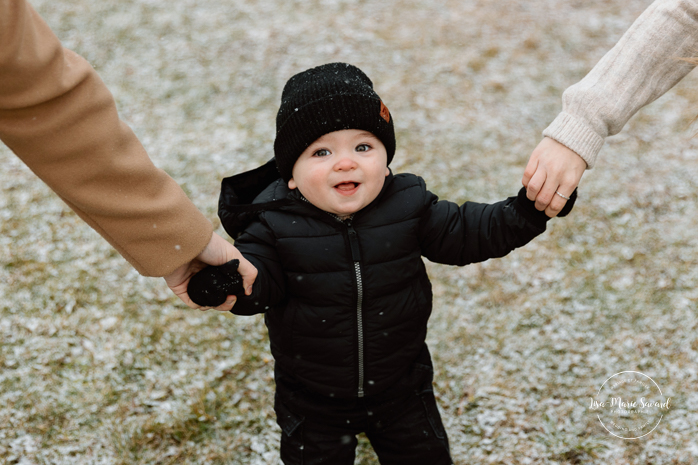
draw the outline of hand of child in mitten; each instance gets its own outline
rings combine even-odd
[[[527,198],[527,193],[526,189],[522,187],[519,191],[515,204],[519,212],[529,221],[536,225],[545,229],[545,224],[553,218],[548,216],[546,212],[538,210],[535,206],[535,202]],[[575,189],[570,196],[563,208],[557,216],[563,217],[569,214],[572,209],[577,198],[577,189]]]
[[[243,281],[241,276],[238,272],[239,260],[235,259],[219,266],[208,266],[197,273],[190,279],[187,290],[188,294],[192,301],[199,305],[207,307],[216,307],[225,302],[228,295],[244,295]]]

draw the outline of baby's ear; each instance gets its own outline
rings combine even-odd
[[[390,169],[387,167],[386,166],[385,177],[388,177],[390,174]]]
[[[297,188],[297,186],[293,178],[292,178],[288,181],[288,185],[289,189],[293,190]]]

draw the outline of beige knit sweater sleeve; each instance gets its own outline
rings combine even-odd
[[[657,0],[649,6],[617,43],[581,81],[567,89],[563,94],[563,110],[543,133],[579,154],[587,162],[589,169],[594,166],[597,156],[607,136],[617,134],[636,112],[665,93],[693,69],[693,65],[677,59],[698,56],[698,0]]]
[[[46,24],[25,0],[0,0],[0,139],[19,157],[84,220],[115,247],[142,275],[164,276],[201,253],[212,237],[212,225],[195,207],[175,181],[153,165],[139,141],[129,127],[119,119],[113,97],[95,71],[82,57],[64,48]]]

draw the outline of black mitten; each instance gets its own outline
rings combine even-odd
[[[526,190],[523,186],[518,193],[517,205],[520,209],[519,211],[531,221],[535,224],[539,224],[539,226],[544,227],[544,224],[551,219],[542,211],[537,210],[535,207],[535,202],[527,198],[526,194]],[[564,207],[557,216],[560,217],[564,217],[570,213],[577,199],[577,189],[575,189],[570,195]]]
[[[239,295],[244,294],[243,282],[242,277],[238,272],[239,260],[234,259],[220,266],[209,266],[196,273],[190,280],[187,291],[192,301],[201,306],[216,307],[224,303],[228,295]]]

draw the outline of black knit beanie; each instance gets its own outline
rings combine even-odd
[[[293,166],[303,151],[320,137],[331,132],[346,129],[356,129],[369,131],[382,141],[387,151],[388,165],[395,154],[395,138],[392,118],[387,108],[373,89],[372,81],[357,67],[344,63],[330,63],[306,70],[290,78],[283,89],[281,102],[276,121],[276,136],[274,147],[277,169],[285,181],[291,180]]]

